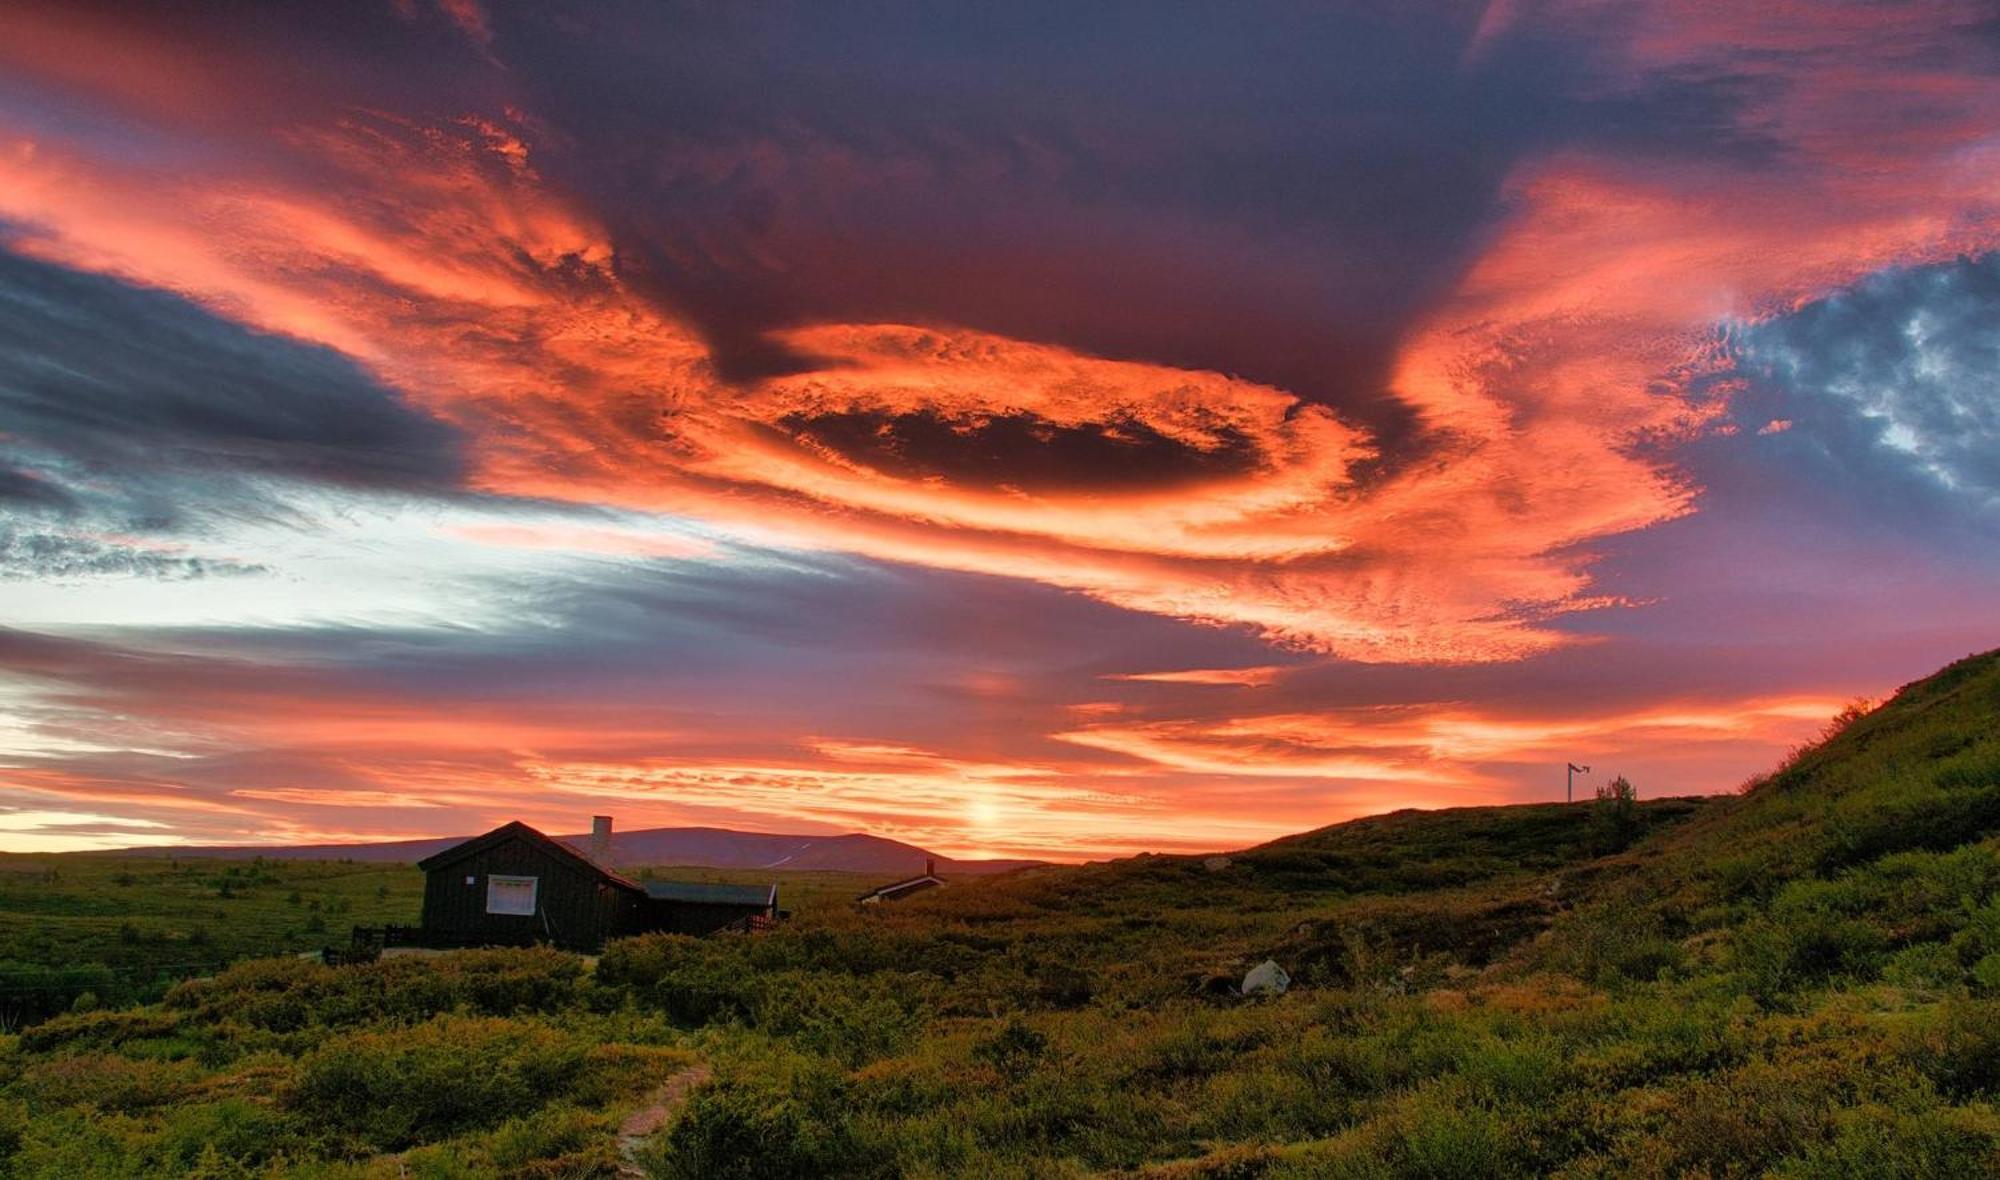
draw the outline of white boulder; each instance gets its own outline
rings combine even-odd
[[[1248,971],[1245,977],[1241,989],[1243,996],[1272,995],[1282,995],[1288,990],[1292,978],[1275,961],[1267,960]]]

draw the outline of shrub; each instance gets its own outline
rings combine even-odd
[[[177,1108],[169,1112],[149,1151],[162,1171],[186,1175],[242,1175],[273,1158],[289,1140],[291,1127],[278,1111],[241,1099],[231,1098],[217,1102]]]
[[[1947,1000],[1930,1019],[1912,1030],[1904,1046],[1909,1056],[1940,1091],[1960,1101],[1992,1096],[2000,1086],[2000,1000]]]
[[[1397,1146],[1401,1174],[1417,1180],[1479,1180],[1512,1172],[1505,1159],[1507,1138],[1500,1120],[1493,1112],[1464,1100],[1464,1096],[1448,1088],[1426,1091],[1407,1103],[1399,1119],[1400,1141]]]
[[[14,1174],[12,1163],[18,1154],[26,1135],[30,1117],[22,1105],[10,1100],[0,1099],[0,1176],[10,1176]]]
[[[407,1030],[353,1034],[329,1039],[302,1061],[289,1106],[328,1131],[391,1151],[531,1113],[577,1084],[589,1065],[585,1045],[556,1030],[526,1022],[479,1018],[441,1017]]]
[[[922,1019],[917,1002],[924,991],[917,980],[892,975],[851,979],[795,972],[757,979],[749,1016],[756,1028],[788,1038],[800,1047],[853,1067],[890,1054],[909,1044],[921,1029]]]
[[[745,970],[741,963],[717,959],[700,939],[679,935],[652,935],[611,942],[599,962],[596,975],[600,985],[626,988],[638,1001],[658,1010],[677,1023],[693,1026],[748,1019],[754,1007],[758,983],[755,972]]]
[[[13,1089],[36,1107],[77,1106],[112,1112],[133,1112],[170,1104],[193,1092],[197,1084],[195,1070],[190,1064],[132,1060],[100,1052],[52,1057],[35,1062],[23,1070]]]
[[[1883,979],[1907,987],[1930,989],[1952,986],[1960,982],[1965,974],[1957,956],[1950,947],[1940,943],[1920,943],[1903,949],[1892,956],[1883,968]]]
[[[610,1152],[610,1130],[603,1116],[568,1105],[554,1105],[531,1114],[511,1119],[486,1136],[484,1145],[488,1163],[502,1173],[519,1174],[537,1163]],[[577,1160],[576,1175],[597,1174],[586,1169],[591,1160]],[[600,1159],[593,1161],[602,1166],[616,1161]]]
[[[1870,923],[1816,909],[1805,909],[1747,923],[1735,932],[1735,962],[1752,994],[1767,1004],[1799,988],[1841,976],[1870,980],[1879,972],[1887,939],[1883,932]]]
[[[1018,1082],[1040,1064],[1048,1049],[1048,1037],[1014,1018],[999,1030],[977,1042],[972,1051],[973,1058],[992,1067],[1008,1080]]]
[[[103,1048],[115,1047],[132,1040],[167,1036],[175,1031],[180,1022],[175,1016],[154,1010],[100,1010],[57,1017],[23,1032],[20,1042],[23,1049],[33,1052],[44,1052],[64,1046]]]
[[[1823,1134],[1832,1101],[1825,1082],[1800,1072],[1757,1063],[1718,1077],[1698,1080],[1670,1092],[1671,1126],[1664,1129],[1659,1144],[1666,1154],[1669,1175],[1756,1175]]]
[[[839,1177],[886,1174],[886,1165],[859,1151],[848,1122],[848,1085],[840,1073],[808,1059],[782,1057],[738,1064],[738,1071],[695,1092],[672,1126],[642,1151],[641,1162],[653,1180],[790,1180],[796,1176]]]
[[[1933,1177],[1963,1177],[2000,1175],[2000,1127],[1990,1112],[1944,1108],[1929,1102],[1914,1110],[1900,1111],[1873,1104],[1841,1116],[1832,1142],[1810,1146],[1801,1156],[1780,1165],[1773,1173],[1782,1180],[1928,1180]]]
[[[316,1025],[341,1026],[386,1019],[416,1021],[449,1012],[498,1016],[558,1011],[572,1005],[584,983],[582,965],[574,956],[546,949],[464,951],[428,958],[391,959],[372,964],[334,968],[301,959],[253,960],[238,964],[210,980],[193,980],[178,985],[165,997],[167,1007],[189,1011],[204,1022],[235,1021],[272,1032],[292,1032]]]
[[[1598,853],[1613,853],[1625,850],[1639,834],[1643,827],[1635,786],[1621,775],[1596,789],[1589,825],[1590,844]]]

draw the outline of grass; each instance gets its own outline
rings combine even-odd
[[[0,855],[0,1032],[69,1009],[77,1003],[115,1005],[158,999],[179,980],[211,975],[244,958],[312,952],[346,942],[354,925],[416,924],[422,906],[423,876],[409,865],[342,861],[225,860],[125,854]],[[777,873],[678,866],[651,866],[635,870],[641,878],[742,884],[780,881],[781,905],[797,914],[845,904],[880,879],[867,875],[825,871]]]
[[[893,906],[850,907],[855,881],[784,885],[798,917],[771,935],[700,940],[658,935],[615,943],[594,963],[547,951],[476,952],[342,969],[264,958],[176,986],[157,1002],[55,1015],[0,1041],[0,1176],[610,1176],[613,1128],[656,1084],[698,1059],[715,1073],[639,1155],[654,1177],[1412,1177],[1917,1177],[2000,1173],[2000,653],[1963,662],[1836,727],[1741,796],[1395,814],[1294,837],[1226,858],[1156,857],[971,880]],[[185,920],[143,912],[155,893],[77,879],[74,922]],[[1226,986],[1268,956],[1296,978],[1287,996],[1245,1002]],[[105,899],[140,898],[122,917]]]
[[[110,1004],[156,999],[178,979],[211,974],[242,958],[301,952],[346,942],[351,926],[410,921],[421,907],[422,876],[406,866],[327,862],[181,860],[164,856],[0,855],[0,1029],[65,1009],[79,1001]]]

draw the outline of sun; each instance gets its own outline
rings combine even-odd
[[[1001,810],[997,803],[987,798],[975,798],[966,803],[966,815],[969,825],[977,828],[988,829],[996,827],[999,823],[1001,816]]]

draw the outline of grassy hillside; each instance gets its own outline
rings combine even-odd
[[[307,951],[346,940],[352,925],[412,921],[421,906],[422,877],[408,866],[252,861],[228,863],[150,855],[112,858],[82,855],[0,855],[0,1030],[67,1009],[78,1001],[111,1005],[159,998],[174,981],[215,972],[242,958]]]
[[[328,861],[221,860],[152,854],[0,855],[0,1033],[69,1010],[76,1004],[114,1006],[159,999],[177,981],[211,975],[245,958],[304,953],[346,943],[354,925],[415,924],[421,909],[423,876],[410,865]],[[664,865],[633,870],[642,879],[740,883],[780,882],[780,904],[795,913],[842,906],[884,877],[835,871],[736,870]]]
[[[1957,664],[1835,731],[1744,794],[1718,799],[1401,813],[1306,834],[1222,858],[1158,857],[961,883],[894,907],[814,906],[770,936],[697,940],[660,936],[615,943],[595,966],[552,952],[484,952],[338,969],[267,959],[177,987],[156,1005],[62,1015],[0,1042],[0,1175],[610,1176],[619,1162],[617,1124],[665,1086],[706,1079],[653,1137],[626,1142],[652,1177],[1295,1177],[1662,1176],[1921,1177],[2000,1173],[2000,654]],[[1296,977],[1289,995],[1245,1001],[1226,986],[1268,956]]]

